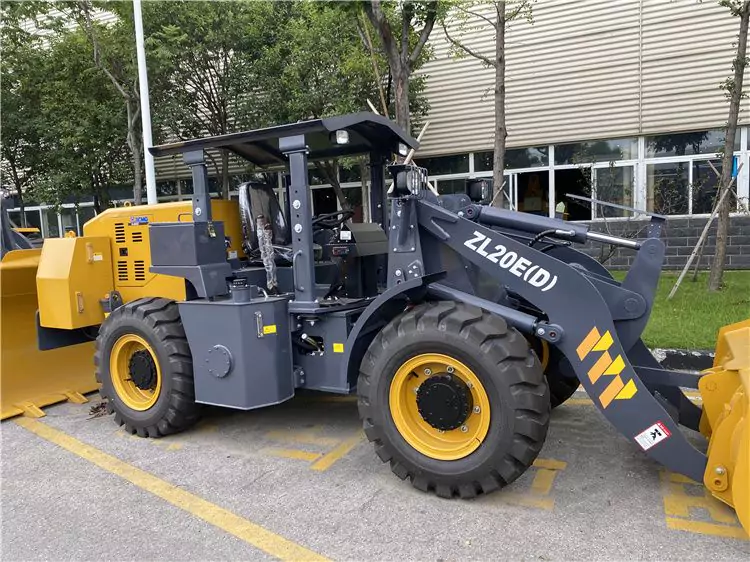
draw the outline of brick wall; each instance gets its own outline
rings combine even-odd
[[[666,224],[664,238],[666,245],[666,259],[664,269],[682,269],[697,242],[708,218],[679,218],[669,219]],[[750,269],[750,216],[731,216],[727,254],[727,269]],[[610,246],[589,243],[581,249],[611,269],[628,269],[635,254],[633,250],[617,248],[610,254]],[[609,220],[591,222],[591,230],[629,238],[643,238],[648,220]],[[700,264],[701,270],[710,267],[715,249],[716,220],[714,220],[708,234]]]

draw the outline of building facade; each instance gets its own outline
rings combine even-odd
[[[685,248],[696,238],[714,205],[729,103],[720,85],[730,76],[739,22],[727,9],[710,0],[538,0],[533,6],[533,21],[520,20],[510,23],[506,34],[507,142],[505,189],[507,206],[520,211],[553,216],[560,210],[568,220],[604,222],[598,228],[638,231],[638,224],[616,225],[632,215],[620,210],[591,204],[571,196],[589,197],[668,215],[681,224]],[[494,129],[494,71],[471,57],[456,58],[441,28],[437,25],[430,40],[433,58],[419,71],[426,75],[430,125],[415,160],[427,168],[440,193],[463,191],[466,178],[491,176]],[[748,133],[750,101],[744,99],[734,151],[737,176],[733,199],[735,235],[729,267],[750,267],[750,219],[746,218],[750,172]],[[190,193],[188,169],[176,159],[164,158],[156,162],[161,199],[179,198]],[[448,30],[473,50],[490,56],[494,53],[493,30],[478,18],[465,33],[453,24]],[[83,222],[72,205],[58,216],[41,206],[27,209],[48,236]],[[311,172],[315,212],[335,211],[337,202],[332,190]],[[342,182],[355,205],[361,209],[363,200],[358,169],[342,171]],[[237,182],[248,178],[251,172],[236,162],[232,169]]]

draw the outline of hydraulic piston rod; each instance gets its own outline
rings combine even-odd
[[[587,239],[594,241],[610,244],[633,249],[638,249],[642,246],[639,241],[619,237],[596,232],[589,231],[586,235]]]

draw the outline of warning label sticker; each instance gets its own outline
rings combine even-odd
[[[670,437],[671,433],[663,423],[659,421],[635,436],[634,438],[639,445],[644,451],[649,449],[664,440]]]

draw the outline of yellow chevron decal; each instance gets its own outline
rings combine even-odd
[[[580,360],[584,359],[592,349],[596,343],[600,340],[601,336],[597,328],[595,326],[589,333],[582,341],[577,348],[577,353]]]
[[[583,361],[593,351],[602,353],[588,371],[588,376],[591,383],[595,385],[602,376],[609,376],[613,377],[598,397],[602,407],[606,409],[613,400],[626,400],[632,398],[637,393],[637,387],[632,379],[625,382],[620,376],[626,365],[621,354],[617,354],[613,359],[609,351],[615,342],[610,330],[605,331],[603,335],[599,332],[598,328],[594,327],[579,344],[576,350],[580,360]]]
[[[615,396],[615,400],[626,400],[631,398],[637,393],[637,388],[632,378],[619,393]]]
[[[605,375],[618,375],[622,372],[625,367],[625,364],[623,360],[621,355],[618,355],[607,368],[604,372]]]
[[[613,343],[613,339],[610,331],[606,331],[599,341],[594,345],[593,350],[596,351],[606,351],[610,348]]]

